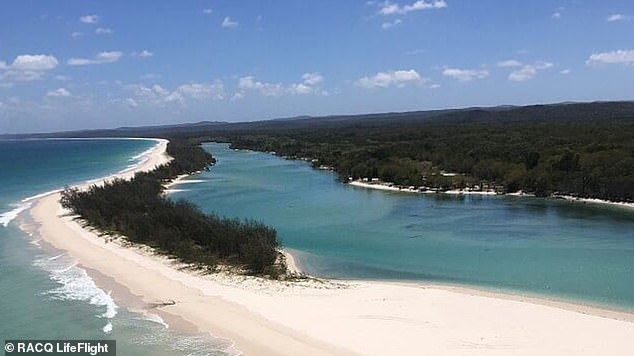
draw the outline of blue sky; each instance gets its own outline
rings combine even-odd
[[[182,1],[4,0],[0,8],[0,133],[9,133],[193,122],[205,120],[244,121],[303,115],[322,115],[417,110],[457,107],[604,100],[634,100],[634,3],[630,0],[615,1],[423,0],[373,1],[298,0],[292,1],[214,1],[192,0]]]

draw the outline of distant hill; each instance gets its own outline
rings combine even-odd
[[[614,102],[565,103],[542,105],[517,106],[476,107],[453,109],[404,112],[395,112],[355,115],[338,115],[318,117],[303,116],[268,120],[232,123],[216,121],[205,121],[194,123],[171,125],[136,127],[124,127],[113,129],[71,131],[63,132],[14,135],[0,135],[0,138],[75,137],[130,137],[185,136],[213,133],[248,131],[269,131],[332,128],[389,126],[405,124],[415,124],[452,125],[469,123],[536,122],[634,119],[634,101]]]

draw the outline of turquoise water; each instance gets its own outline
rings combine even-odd
[[[52,140],[0,141],[0,316],[0,340],[18,338],[41,339],[116,339],[118,355],[225,355],[228,348],[228,342],[201,335],[186,335],[168,329],[156,315],[131,312],[120,306],[103,290],[98,288],[70,256],[39,245],[36,236],[26,236],[18,227],[18,219],[12,219],[17,211],[27,206],[26,198],[69,185],[116,173],[138,163],[139,155],[155,145],[153,140]]]
[[[634,311],[634,211],[533,198],[431,195],[421,195],[363,189],[337,183],[332,172],[316,171],[303,162],[286,160],[265,153],[229,150],[226,144],[205,144],[205,148],[219,160],[215,167],[174,187],[172,198],[183,198],[193,202],[209,212],[258,219],[276,228],[284,246],[295,251],[303,268],[312,274],[324,277],[409,280],[468,285],[556,297]]]

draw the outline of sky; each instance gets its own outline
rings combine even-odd
[[[310,0],[241,1],[237,0],[126,1],[118,0],[3,0],[0,4],[0,134],[168,124],[204,121],[248,121],[307,115],[315,116],[482,106],[517,105],[571,101],[634,100],[634,0],[599,1],[569,0],[556,1],[536,0],[392,0],[388,1]]]

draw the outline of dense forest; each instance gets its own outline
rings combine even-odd
[[[543,196],[556,193],[581,197],[598,198],[622,201],[634,201],[634,120],[622,121],[596,122],[464,124],[454,125],[396,126],[358,129],[318,130],[262,134],[240,134],[222,138],[232,143],[232,147],[268,151],[293,158],[312,158],[314,166],[330,166],[338,173],[342,181],[350,179],[375,178],[398,185],[432,188],[441,190],[490,187],[506,193],[521,190]]]
[[[219,263],[239,267],[251,273],[276,276],[284,269],[283,265],[276,264],[278,253],[278,243],[275,230],[255,221],[234,219],[205,214],[192,204],[185,201],[172,201],[163,195],[164,184],[183,174],[190,174],[203,169],[214,163],[214,159],[198,145],[182,140],[173,140],[168,145],[167,151],[174,158],[169,164],[163,165],[150,172],[137,173],[132,180],[114,180],[102,186],[93,185],[86,192],[69,187],[62,192],[61,204],[79,216],[91,226],[104,233],[122,235],[130,242],[144,244],[175,257],[184,262],[211,269]]]
[[[275,130],[253,130],[229,131],[214,135],[210,133],[206,139],[228,141],[235,148],[245,148],[276,153],[286,157],[311,159],[315,166],[332,167],[344,182],[350,179],[376,178],[402,186],[423,187],[442,191],[452,189],[495,189],[501,193],[521,191],[542,196],[557,194],[622,201],[634,201],[634,111],[619,111],[622,115],[608,115],[590,108],[587,115],[576,117],[572,109],[560,114],[547,110],[547,117],[537,115],[532,119],[527,109],[521,108],[515,114],[507,112],[475,110],[466,112],[451,112],[433,120],[419,121],[397,120],[364,125],[358,124],[333,128],[310,128]]]

